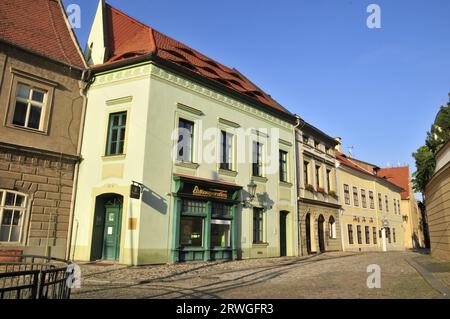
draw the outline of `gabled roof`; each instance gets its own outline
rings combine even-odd
[[[295,116],[279,104],[267,94],[249,80],[237,70],[228,67],[208,57],[180,42],[165,35],[129,16],[123,12],[107,4],[105,6],[105,26],[106,30],[105,37],[106,46],[108,55],[104,64],[95,66],[94,69],[141,56],[152,55],[181,67],[184,70],[196,74],[213,81],[220,86],[224,86],[253,99],[275,110],[292,116]]]
[[[406,167],[388,168],[383,168],[378,171],[379,176],[387,179],[387,180],[404,189],[401,195],[402,200],[406,200],[410,198],[410,175],[409,168],[407,165]]]
[[[394,186],[400,190],[404,191],[406,189],[392,182],[392,181],[385,177],[375,173],[374,172],[373,170],[371,171],[367,169],[359,163],[358,164],[359,160],[352,160],[354,159],[348,157],[344,154],[338,151],[336,151],[336,157],[342,165],[364,174],[371,176],[377,179],[382,180]]]
[[[0,1],[0,40],[21,48],[46,57],[50,59],[81,70],[86,69],[87,67],[75,36],[68,23],[64,8],[59,0],[15,0],[13,1]]]
[[[374,173],[366,169],[362,166],[357,163],[359,162],[354,161],[350,158],[348,157],[344,154],[338,151],[336,151],[336,157],[341,163],[343,165],[365,174],[371,175],[372,176],[376,176]]]

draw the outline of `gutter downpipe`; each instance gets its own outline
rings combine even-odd
[[[70,255],[72,240],[73,231],[74,213],[75,206],[79,173],[79,166],[82,159],[81,156],[81,148],[83,139],[84,127],[87,105],[87,90],[91,83],[91,70],[84,70],[82,73],[81,79],[79,82],[80,95],[82,96],[83,100],[82,113],[79,132],[77,150],[77,155],[79,156],[80,160],[76,162],[74,170],[74,178],[73,182],[71,203],[70,210],[69,223],[67,243],[66,250],[66,260],[70,260]],[[78,231],[78,224],[77,229]]]
[[[299,203],[301,200],[299,184],[300,184],[300,165],[302,156],[302,152],[300,151],[299,144],[297,140],[297,129],[300,131],[306,123],[302,120],[300,116],[296,115],[296,119],[297,123],[294,127],[294,138],[296,157],[295,155],[296,161],[296,177],[297,181],[296,186],[296,192],[297,196],[296,200],[297,214],[297,228],[298,226],[297,237],[300,257],[304,255],[302,242],[301,241],[302,236],[301,225],[301,216]]]

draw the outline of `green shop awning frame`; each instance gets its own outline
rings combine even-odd
[[[237,259],[238,241],[237,213],[242,207],[240,197],[242,186],[230,183],[177,174],[173,178],[175,185],[173,196],[173,215],[171,249],[171,260],[173,263],[187,261],[233,260]]]

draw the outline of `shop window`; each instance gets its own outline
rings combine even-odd
[[[230,218],[232,215],[232,206],[221,203],[213,202],[212,207],[212,216],[217,217],[226,218]]]
[[[26,205],[26,196],[19,193],[4,190],[0,190],[0,242],[20,242],[21,235],[23,227],[25,217]]]
[[[182,213],[185,214],[205,214],[206,203],[201,201],[187,200],[183,200],[182,203]]]
[[[226,248],[231,246],[230,235],[231,237],[231,221],[217,220],[211,220],[211,246],[212,248],[217,247]]]
[[[197,217],[188,217],[182,216],[180,222],[180,247],[203,247],[203,218]]]

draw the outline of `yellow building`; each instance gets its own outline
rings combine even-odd
[[[374,165],[348,157],[338,150],[336,155],[338,162],[338,183],[342,207],[340,219],[343,251],[381,251],[404,250],[404,234],[400,210],[401,202],[401,193],[403,189],[383,178],[378,175],[379,168]]]
[[[405,248],[410,249],[421,248],[425,248],[424,230],[422,218],[418,205],[418,203],[414,196],[410,175],[409,165],[404,167],[386,168],[380,169],[378,175],[387,179],[391,182],[404,189],[404,190],[401,194],[401,207],[400,209],[403,220],[404,234],[405,238],[404,239]]]

